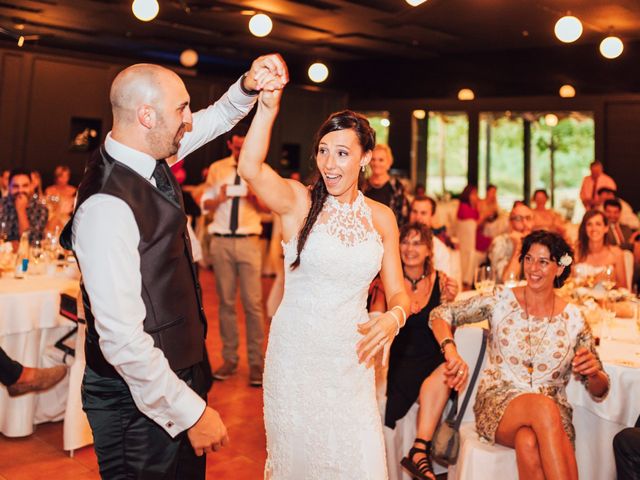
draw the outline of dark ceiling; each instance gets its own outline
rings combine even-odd
[[[5,45],[15,44],[17,36],[27,37],[25,48],[34,49],[49,47],[121,57],[177,64],[180,52],[187,48],[195,49],[200,57],[198,72],[240,72],[256,54],[280,51],[291,65],[293,82],[309,83],[304,74],[306,67],[315,60],[324,60],[333,71],[327,86],[374,95],[406,96],[408,92],[398,90],[402,84],[398,79],[409,77],[413,94],[424,85],[424,92],[442,96],[450,93],[444,84],[462,83],[501,86],[514,63],[526,72],[527,65],[548,69],[550,77],[588,77],[591,72],[597,80],[589,87],[633,91],[639,86],[625,74],[629,65],[634,70],[640,45],[640,0],[430,0],[418,7],[411,7],[403,0],[252,0],[223,1],[207,0],[160,0],[160,13],[155,20],[145,23],[133,18],[130,0],[0,0],[0,37]],[[568,11],[582,19],[585,32],[573,45],[561,44],[553,34],[554,22]],[[603,60],[597,50],[598,43],[611,30],[626,43],[625,53],[618,60]],[[256,38],[249,33],[247,26],[252,11],[271,15],[275,27],[268,37]],[[506,82],[515,92],[530,93],[526,78],[519,77]],[[490,94],[513,94],[508,88]],[[621,78],[607,80],[611,74]]]

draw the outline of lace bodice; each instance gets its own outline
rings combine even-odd
[[[356,344],[363,337],[358,333],[357,324],[367,321],[366,301],[369,284],[380,269],[383,253],[381,238],[374,228],[371,211],[362,194],[358,193],[354,203],[341,203],[331,196],[327,198],[302,250],[300,266],[293,270],[289,267],[296,257],[297,236],[283,244],[285,256],[285,289],[283,299],[272,321],[264,375],[264,406],[268,456],[265,477],[274,480],[305,479],[316,480],[356,478],[360,480],[386,480],[385,456],[381,421],[376,401],[373,371],[358,363]]]

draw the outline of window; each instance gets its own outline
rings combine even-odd
[[[388,112],[365,112],[363,113],[368,119],[371,126],[376,133],[376,144],[388,144],[389,127],[390,125],[389,116]]]
[[[437,112],[431,111],[429,115],[427,127],[427,165],[426,192],[431,195],[443,195],[447,193],[460,193],[467,184],[468,162],[468,137],[469,125],[467,113],[461,112]]]

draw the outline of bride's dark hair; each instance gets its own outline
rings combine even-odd
[[[311,194],[311,205],[305,221],[298,234],[297,249],[297,256],[294,262],[290,265],[291,269],[297,268],[300,264],[300,256],[310,232],[322,209],[328,193],[324,180],[317,167],[316,157],[320,141],[328,133],[341,130],[352,129],[356,135],[363,152],[372,151],[376,143],[375,131],[371,127],[365,116],[349,110],[345,110],[331,114],[327,120],[322,124],[316,134],[313,147],[312,160],[315,170],[316,180],[312,187]]]

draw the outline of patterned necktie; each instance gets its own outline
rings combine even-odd
[[[232,200],[230,220],[229,229],[230,227],[231,234],[235,234],[238,228],[239,216],[239,206],[240,196],[234,196]],[[234,185],[240,185],[240,177],[238,174],[236,168],[236,174],[234,182]]]
[[[179,203],[176,193],[168,177],[167,171],[168,167],[165,161],[161,160],[156,162],[156,166],[153,172],[152,176],[156,182],[156,187],[168,198],[176,203]]]

